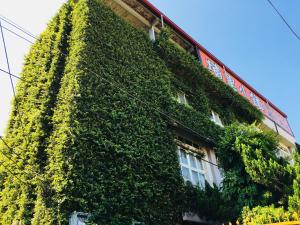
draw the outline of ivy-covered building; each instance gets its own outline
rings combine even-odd
[[[90,220],[99,224],[131,224],[136,220],[148,225],[199,224],[218,219],[210,214],[217,208],[213,200],[215,191],[222,185],[223,169],[219,167],[215,150],[224,134],[224,127],[237,122],[249,124],[256,123],[262,130],[269,130],[277,135],[280,145],[278,156],[290,157],[295,148],[295,139],[285,114],[248,84],[146,0],[70,0],[60,10],[32,47],[25,60],[22,77],[17,87],[17,94],[5,136],[6,145],[2,145],[0,179],[0,224],[67,224],[70,215],[75,211],[90,213]],[[203,205],[188,197],[196,189],[204,190],[209,187],[212,198]],[[195,213],[195,208],[204,208]]]

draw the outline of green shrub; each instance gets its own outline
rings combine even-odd
[[[294,221],[298,221],[300,216],[300,215],[295,212],[286,211],[283,207],[275,208],[274,205],[270,205],[272,206],[263,207],[259,206],[254,208],[251,210],[247,207],[244,208],[242,215],[242,220],[243,224],[248,225],[259,225],[275,223],[282,222]]]
[[[294,167],[281,158],[276,157],[276,151],[278,143],[277,139],[273,133],[262,131],[254,125],[233,124],[226,127],[224,135],[219,143],[217,147],[217,153],[220,165],[224,170],[224,177],[222,193],[225,201],[229,202],[226,205],[230,207],[232,211],[231,218],[229,216],[228,220],[235,221],[239,216],[244,206],[248,207],[254,215],[262,208],[268,210],[268,205],[274,204],[272,207],[282,207],[282,209],[278,208],[278,212],[286,212],[289,204],[289,197],[293,191],[292,183],[296,184],[297,162]],[[295,195],[295,200],[297,203],[297,198],[299,187],[296,187],[294,191]],[[257,206],[262,207],[256,209]]]

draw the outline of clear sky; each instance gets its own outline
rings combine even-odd
[[[299,71],[300,63],[300,41],[295,38],[271,7],[266,0],[183,0],[149,0],[195,39],[229,67],[288,115],[289,121],[298,141],[300,140],[300,75]],[[44,29],[48,21],[55,13],[64,0],[29,0],[25,1],[15,0],[0,0],[0,14],[9,18],[33,33],[38,34]],[[28,51],[29,45],[25,42],[5,32],[8,42],[8,51],[13,73],[18,74],[21,69],[23,55]],[[300,33],[300,0],[273,0],[274,3],[298,33]],[[10,102],[12,93],[7,75],[0,72],[0,133],[3,132],[8,116]],[[2,43],[0,43],[0,68],[6,68]]]

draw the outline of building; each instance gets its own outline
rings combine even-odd
[[[288,121],[287,115],[261,94],[256,91],[252,86],[247,83],[233,71],[191,37],[158,9],[148,1],[124,0],[119,0],[115,1],[105,1],[112,8],[114,12],[137,28],[149,33],[149,38],[155,41],[155,37],[161,32],[162,27],[166,27],[172,31],[172,40],[176,45],[198,58],[200,63],[206,68],[210,70],[215,76],[219,78],[225,83],[233,88],[241,95],[245,97],[264,114],[264,119],[261,125],[263,129],[275,131],[279,135],[282,148],[279,154],[288,155],[296,148],[295,143],[296,141],[292,130]],[[212,112],[212,118],[216,118]]]
[[[81,0],[67,2],[32,48],[24,66],[22,78],[30,83],[19,83],[14,107],[6,135],[7,143],[17,151],[16,164],[8,166],[8,170],[2,170],[0,212],[0,224],[64,224],[73,211],[89,213],[103,224],[129,224],[133,221],[167,225],[181,222],[186,225],[191,221],[199,224],[204,221],[197,215],[186,213],[181,205],[183,179],[203,189],[205,183],[221,185],[222,177],[213,147],[222,133],[222,127],[234,121],[251,122],[262,120],[260,127],[277,133],[282,147],[279,154],[289,157],[295,146],[295,139],[285,114],[232,71],[146,0]],[[153,45],[164,27],[170,31],[171,42],[177,47],[162,42]],[[5,163],[10,160],[2,157]],[[10,174],[11,169],[17,174]]]
[[[246,98],[257,108],[263,113],[264,117],[260,127],[265,130],[271,130],[277,133],[280,141],[280,148],[278,154],[283,157],[290,157],[291,153],[296,149],[296,141],[292,130],[288,121],[287,115],[266,98],[257,91],[211,53],[191,37],[158,9],[148,1],[126,0],[119,0],[113,1],[107,0],[106,3],[116,14],[123,18],[135,27],[149,34],[150,40],[155,40],[156,36],[161,32],[162,28],[166,27],[172,32],[172,42],[185,51],[196,57],[203,66],[212,72],[213,75],[217,77],[236,91],[242,96]],[[219,173],[210,168],[206,178],[211,183],[220,183],[221,179]],[[211,120],[223,127],[222,120],[216,112],[212,111],[211,114]],[[206,159],[216,164],[216,158],[214,152],[211,150],[206,153]],[[178,98],[180,103],[187,104],[185,93],[179,93]],[[183,149],[194,148],[190,146],[183,147]]]

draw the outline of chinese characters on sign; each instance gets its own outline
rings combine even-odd
[[[262,111],[264,115],[273,120],[273,121],[287,132],[293,136],[293,133],[288,123],[287,118],[280,113],[268,104],[268,103],[252,92],[250,88],[245,85],[239,80],[226,71],[226,70],[204,53],[200,50],[200,55],[203,66],[212,72],[216,77],[220,79],[231,87],[237,92],[246,98],[255,106],[261,111]]]

